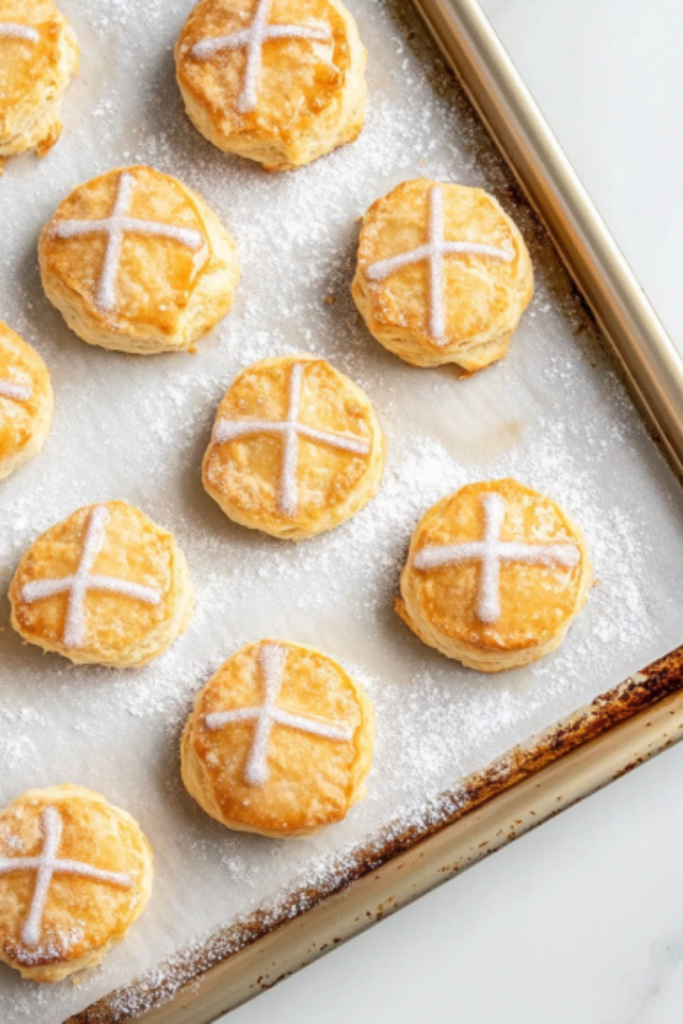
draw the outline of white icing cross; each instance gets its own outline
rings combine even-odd
[[[40,38],[39,32],[30,26],[14,23],[1,22],[0,25],[0,37],[19,39],[35,43],[39,42]]]
[[[85,610],[85,600],[89,590],[121,594],[148,604],[157,605],[161,600],[162,594],[160,590],[115,577],[91,574],[91,570],[103,545],[109,514],[105,506],[97,506],[92,511],[86,533],[80,562],[74,574],[56,579],[45,578],[26,583],[21,592],[21,599],[29,604],[63,593],[70,594],[63,636],[63,644],[69,648],[80,648],[86,645]]]
[[[0,397],[11,399],[17,401],[27,401],[31,398],[32,392],[32,388],[30,384],[20,384],[4,380],[0,380]]]
[[[514,253],[509,250],[486,244],[466,241],[450,241],[445,238],[445,226],[442,191],[439,185],[433,185],[429,193],[429,223],[427,243],[419,247],[370,264],[364,272],[370,281],[382,281],[404,267],[425,261],[429,264],[429,332],[433,340],[440,345],[446,344],[446,317],[444,301],[444,272],[443,261],[445,256],[468,254],[486,256],[509,262],[514,258]]]
[[[62,837],[63,823],[58,809],[51,805],[41,812],[41,824],[43,836],[43,845],[40,855],[31,857],[0,858],[0,876],[23,871],[36,871],[36,883],[29,913],[22,927],[21,934],[22,942],[29,947],[35,947],[40,940],[43,915],[53,877],[57,874],[73,875],[129,889],[134,880],[127,874],[101,870],[86,863],[69,859],[59,859],[57,855]]]
[[[482,623],[495,623],[500,615],[500,567],[503,562],[523,563],[548,567],[572,568],[579,562],[579,549],[573,543],[565,542],[550,544],[530,544],[500,541],[500,534],[504,519],[506,506],[504,499],[498,493],[487,493],[481,498],[484,512],[484,535],[481,541],[444,545],[428,545],[415,555],[413,563],[417,569],[428,570],[478,560],[481,564],[477,602],[477,615]]]
[[[268,761],[268,745],[273,725],[280,725],[324,738],[336,742],[350,742],[354,733],[351,727],[306,716],[293,714],[278,707],[276,702],[282,686],[287,653],[284,647],[277,644],[267,643],[260,648],[258,659],[259,670],[264,681],[265,699],[262,705],[235,709],[230,711],[210,713],[204,717],[205,725],[212,731],[219,730],[234,722],[253,721],[255,725],[254,737],[245,772],[245,781],[252,786],[263,786],[269,778]]]
[[[105,233],[108,237],[103,265],[96,292],[96,303],[101,312],[112,312],[116,306],[115,283],[124,240],[127,233],[170,239],[194,251],[198,250],[204,242],[203,235],[196,230],[159,222],[135,218],[128,215],[136,182],[132,174],[123,172],[120,177],[114,208],[110,217],[92,220],[57,220],[51,224],[50,233],[56,237],[64,239]]]
[[[299,437],[314,443],[329,446],[359,455],[369,455],[370,447],[364,439],[330,431],[319,430],[299,422],[298,418],[300,409],[304,366],[300,362],[292,366],[289,390],[289,405],[286,417],[284,421],[238,420],[220,419],[216,427],[215,438],[218,443],[229,442],[260,434],[274,434],[282,437],[284,450],[278,503],[281,513],[290,518],[297,513],[297,487],[296,478],[298,463]]]
[[[199,60],[209,59],[220,51],[246,49],[246,63],[242,89],[237,101],[237,109],[243,113],[251,111],[257,106],[257,89],[263,62],[263,45],[270,39],[302,39],[325,42],[330,39],[330,31],[327,26],[318,24],[303,25],[285,24],[268,25],[268,15],[273,0],[258,0],[254,16],[249,28],[235,32],[225,36],[204,39],[196,43],[191,50],[192,55]]]

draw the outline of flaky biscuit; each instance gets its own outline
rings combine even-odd
[[[245,370],[236,378],[219,406],[212,437],[203,462],[203,486],[232,520],[283,539],[300,540],[333,528],[360,510],[376,494],[383,472],[385,453],[383,434],[369,400],[359,387],[322,359],[305,353],[262,360]]]
[[[79,47],[73,31],[52,0],[0,0],[0,174],[6,158],[34,149],[42,156],[56,143],[62,130],[61,111],[62,96],[78,67]]]
[[[312,161],[331,150],[356,138],[364,125],[366,91],[364,73],[367,57],[352,15],[339,0],[200,0],[185,24],[175,49],[177,78],[189,118],[201,133],[218,148],[255,160],[271,171],[292,169]]]
[[[423,516],[413,536],[400,585],[401,596],[395,610],[424,642],[471,668],[491,672],[522,666],[556,650],[585,601],[593,576],[583,533],[558,504],[511,479],[471,484],[437,503]]]
[[[38,537],[24,555],[10,584],[11,624],[24,639],[48,651],[57,652],[77,664],[99,664],[118,668],[139,667],[161,654],[185,629],[194,608],[194,595],[187,562],[173,535],[152,522],[139,510],[123,501],[112,501],[82,508]]]
[[[53,409],[53,394],[48,369],[37,352],[5,324],[0,321],[0,479],[4,479],[17,468],[40,451],[50,431]]]
[[[353,298],[370,332],[382,345],[412,365],[426,367],[452,363],[471,373],[505,356],[510,338],[533,294],[533,273],[528,251],[519,231],[495,198],[481,189],[419,179],[402,183],[370,207],[365,216],[359,242],[356,273],[352,285]]]
[[[104,797],[81,786],[63,785],[27,791],[0,812],[0,959],[20,971],[22,977],[37,982],[56,982],[97,965],[113,945],[122,940],[148,903],[153,884],[152,849],[135,820],[127,812],[108,803]]]
[[[225,662],[198,695],[182,737],[182,779],[189,793],[210,816],[232,829],[259,833],[276,838],[310,834],[343,818],[353,803],[365,796],[365,781],[372,759],[374,735],[374,709],[363,689],[335,662],[315,649],[282,641],[267,640],[245,646]]]
[[[203,199],[176,179],[143,165],[113,170],[76,188],[61,204],[41,233],[39,252],[42,283],[49,300],[60,310],[70,328],[89,344],[142,355],[188,349],[230,310],[239,278],[236,248],[230,235]]]

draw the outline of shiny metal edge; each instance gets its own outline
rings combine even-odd
[[[477,0],[412,0],[533,208],[547,228],[565,266],[621,362],[637,404],[653,426],[679,477],[683,474],[683,361],[631,270]]]
[[[458,793],[444,794],[431,827],[392,837],[384,851],[368,851],[348,877],[340,877],[333,891],[294,893],[291,905],[274,918],[257,913],[253,918],[212,938],[171,965],[171,989],[167,989],[162,968],[71,1017],[65,1024],[207,1024],[466,868],[683,738],[683,647],[530,742],[463,783]],[[632,272],[476,0],[412,0],[528,199],[549,231],[562,260],[622,364],[637,403],[656,430],[676,472],[683,476],[683,362]]]

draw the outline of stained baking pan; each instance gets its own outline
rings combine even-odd
[[[683,723],[683,634],[677,597],[683,564],[683,500],[677,474],[683,459],[683,371],[678,357],[477,4],[470,0],[388,0],[352,5],[370,53],[368,123],[358,142],[297,173],[274,177],[211,150],[185,121],[174,84],[170,50],[190,5],[182,0],[146,4],[144,26],[134,0],[91,0],[85,5],[62,1],[83,45],[83,70],[64,107],[67,132],[47,161],[10,164],[0,185],[2,317],[39,347],[53,371],[57,408],[53,437],[41,458],[4,483],[0,511],[0,582],[5,588],[17,559],[37,532],[86,502],[124,495],[174,531],[188,554],[198,593],[198,610],[189,632],[164,658],[132,676],[69,666],[22,646],[9,629],[0,630],[2,802],[26,788],[69,780],[89,785],[136,814],[156,850],[156,885],[150,907],[126,940],[81,986],[38,989],[2,970],[0,1017],[15,1024],[150,1021],[204,1024],[677,740]],[[242,641],[269,635],[312,643],[339,658],[364,681],[378,708],[378,742],[368,798],[340,825],[308,840],[285,844],[227,833],[191,804],[178,780],[178,738],[195,690]],[[236,236],[245,272],[235,310],[196,354],[137,361],[83,347],[41,297],[34,245],[42,223],[73,184],[117,164],[147,162],[179,177],[205,195]],[[559,653],[532,667],[489,679],[466,671],[420,645],[390,610],[411,530],[424,508],[464,481],[509,474],[559,499],[585,528],[599,583]],[[369,339],[349,297],[359,214],[394,184],[418,174],[482,185],[495,193],[524,231],[536,269],[537,293],[504,362],[470,379],[405,367]],[[268,354],[303,349],[321,353],[364,386],[378,410],[388,437],[388,470],[379,498],[344,527],[309,544],[284,547],[227,524],[198,485],[198,468],[217,400],[239,368]]]

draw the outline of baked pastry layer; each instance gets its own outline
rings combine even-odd
[[[76,664],[94,663],[118,668],[139,667],[161,654],[186,629],[194,607],[194,594],[187,562],[173,535],[148,519],[141,511],[121,500],[83,507],[38,537],[22,558],[11,584],[12,625],[26,641],[66,657]]]
[[[300,540],[333,528],[361,509],[376,494],[384,467],[385,451],[383,433],[367,396],[355,384],[323,360],[306,354],[269,358],[248,368],[237,377],[219,406],[211,441],[203,461],[203,486],[232,520],[283,539]]]
[[[42,280],[47,297],[62,313],[70,328],[88,343],[136,354],[147,354],[188,349],[230,310],[239,278],[239,267],[235,244],[225,228],[203,199],[176,179],[145,166],[115,169],[76,188],[60,205],[41,233],[39,251]]]
[[[190,14],[175,49],[177,78],[189,119],[208,140],[222,150],[253,159],[271,171],[296,168],[357,137],[363,127],[366,93],[364,74],[367,58],[353,17],[340,0],[201,0]]]
[[[370,332],[385,347],[413,365],[425,367],[453,363],[470,373],[478,370],[505,356],[510,338],[533,294],[533,273],[529,254],[520,232],[493,196],[480,189],[422,179],[404,182],[371,206],[364,218],[351,294]]]
[[[592,579],[592,570],[582,531],[556,502],[510,479],[471,484],[437,503],[423,516],[413,536],[400,585],[401,596],[395,610],[424,642],[471,668],[491,672],[522,666],[553,651],[564,639],[567,629],[585,602]]]
[[[52,0],[0,0],[0,174],[6,158],[35,149],[41,157],[56,143],[62,130],[60,111],[63,93],[78,68],[79,48],[73,31]]]
[[[0,321],[0,479],[4,479],[17,468],[40,451],[50,431],[53,409],[53,394],[48,369],[37,352],[5,324]]]
[[[189,793],[209,815],[230,828],[279,838],[309,834],[344,817],[351,805],[365,795],[365,780],[371,764],[374,735],[374,709],[362,688],[335,662],[315,649],[282,641],[266,640],[247,645],[226,661],[198,695],[182,737],[182,778]]]
[[[0,959],[20,971],[22,977],[38,982],[56,982],[97,965],[114,944],[120,941],[145,908],[150,897],[153,875],[151,847],[131,814],[108,803],[104,797],[79,785],[61,785],[43,789],[28,790],[0,813]]]

